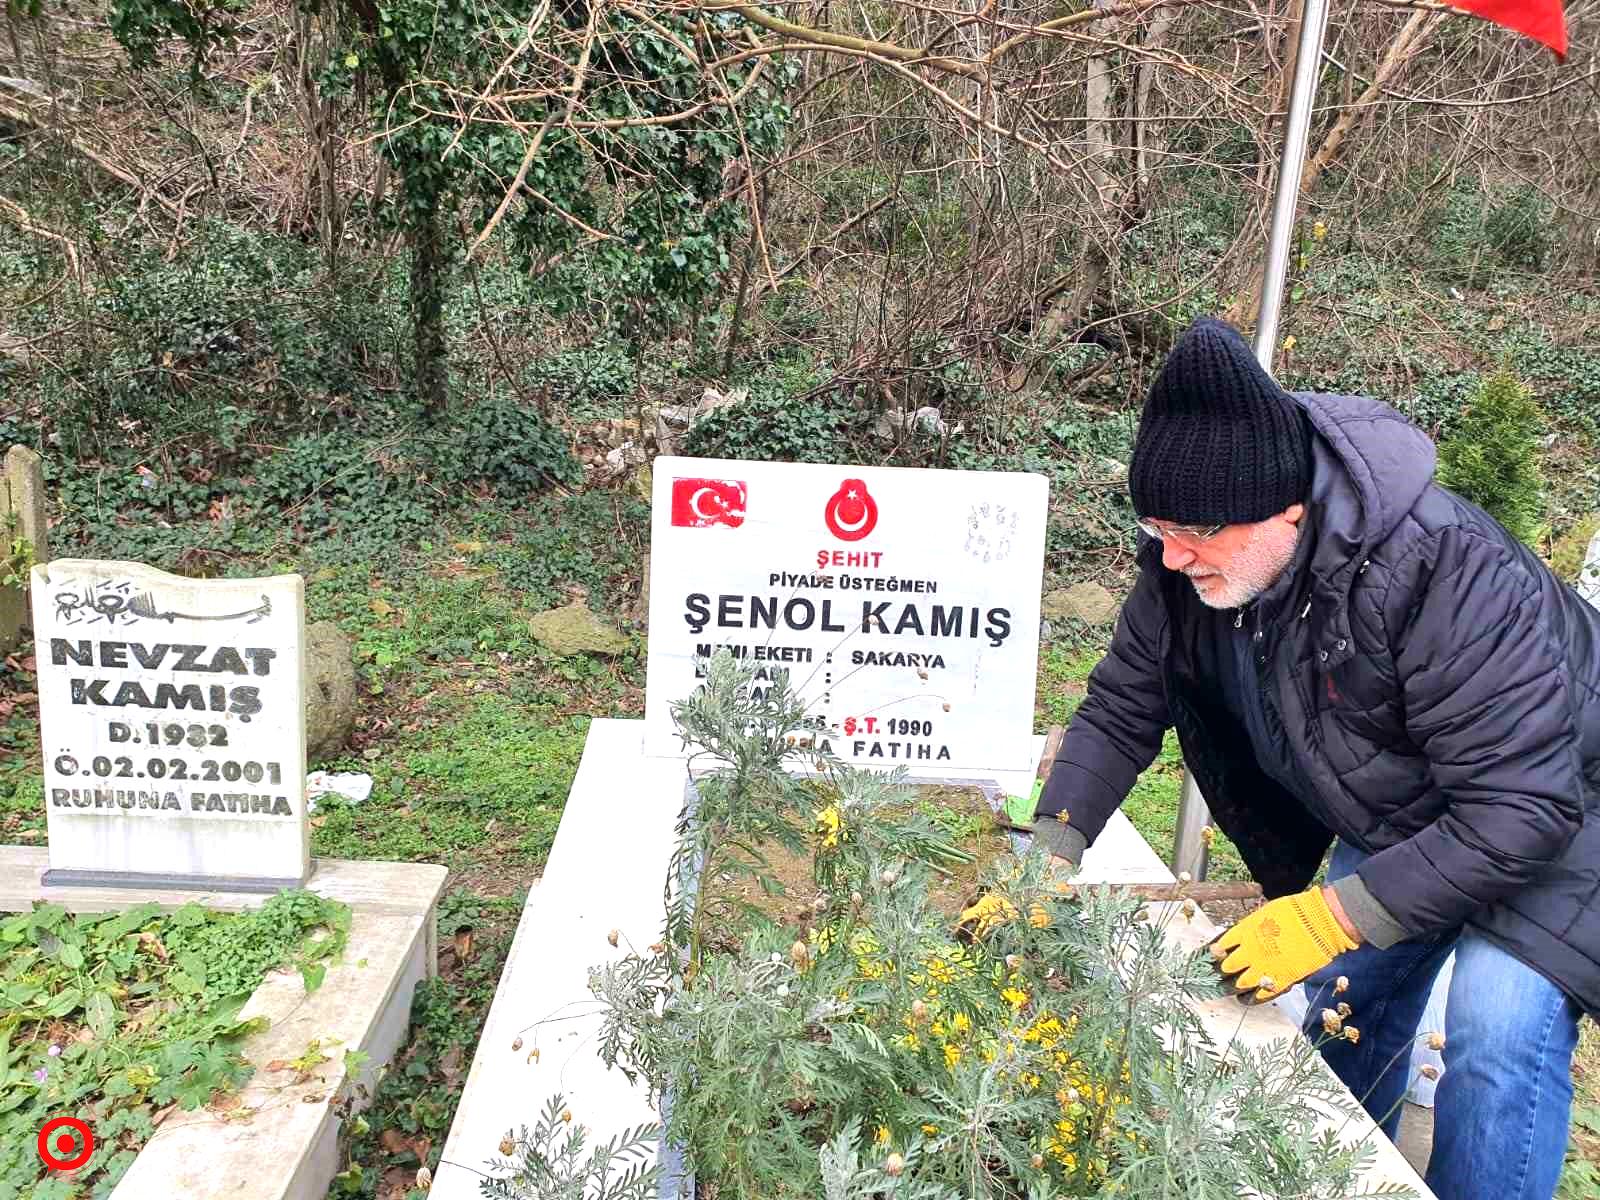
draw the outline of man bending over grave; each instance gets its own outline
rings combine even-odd
[[[1413,1039],[1439,965],[1456,950],[1428,1184],[1442,1200],[1549,1200],[1562,1170],[1572,1096],[1571,1064],[1580,1016],[1600,1014],[1600,616],[1490,516],[1433,482],[1434,445],[1394,410],[1369,398],[1284,392],[1228,324],[1203,318],[1181,336],[1146,400],[1128,476],[1141,536],[1138,579],[1064,738],[1035,815],[1035,837],[1073,867],[1175,726],[1189,772],[1270,901],[1212,943],[1220,972],[1245,999],[1261,1003],[1304,981],[1310,1034],[1321,1034],[1322,1009],[1348,1002],[1360,1040],[1329,1040],[1324,1057],[1390,1136],[1395,1135]],[[1331,843],[1326,886],[1312,882]]]

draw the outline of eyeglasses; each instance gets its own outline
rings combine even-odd
[[[1219,523],[1208,526],[1176,525],[1168,525],[1163,529],[1150,520],[1138,519],[1136,523],[1139,529],[1156,540],[1163,540],[1171,536],[1176,536],[1188,541],[1199,542],[1207,541],[1226,527],[1226,523]]]

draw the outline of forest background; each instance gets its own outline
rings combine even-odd
[[[641,714],[649,461],[655,453],[1044,472],[1051,481],[1046,591],[1096,585],[1056,607],[1040,658],[1039,726],[1068,717],[1106,640],[1135,546],[1124,470],[1141,399],[1176,332],[1202,312],[1252,325],[1300,12],[1297,0],[1062,3],[1052,0],[807,0],[779,7],[630,0],[7,0],[0,38],[0,445],[32,445],[47,464],[53,554],[129,558],[190,575],[305,574],[310,618],[338,620],[361,662],[362,711],[343,753],[312,765],[372,773],[372,799],[319,812],[313,852],[449,863],[442,979],[419,994],[413,1041],[334,1188],[339,1195],[405,1196],[439,1148],[519,902],[547,853],[590,718]],[[1573,49],[1564,64],[1517,36],[1432,4],[1363,0],[1333,7],[1275,367],[1285,386],[1375,394],[1445,441],[1467,429],[1496,371],[1524,386],[1537,408],[1511,436],[1533,447],[1527,540],[1570,580],[1600,519],[1600,2],[1567,6]],[[43,840],[31,649],[26,643],[0,669],[0,841]],[[1600,1195],[1600,1056],[1586,1043],[1564,1196]],[[1157,850],[1169,850],[1181,762],[1171,741],[1128,804]],[[621,635],[597,652],[558,653],[534,637],[530,617],[576,601]]]

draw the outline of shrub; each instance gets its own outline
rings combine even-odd
[[[1521,541],[1532,546],[1540,534],[1543,509],[1544,482],[1538,459],[1538,440],[1543,420],[1529,389],[1504,368],[1486,380],[1452,432],[1439,444],[1438,482],[1485,510]]]
[[[902,777],[844,767],[815,745],[819,732],[782,674],[767,688],[752,687],[752,671],[724,652],[709,662],[706,686],[673,709],[683,739],[710,762],[681,818],[669,875],[663,941],[591,971],[590,987],[602,1006],[601,1057],[670,1102],[664,1138],[683,1148],[701,1195],[731,1200],[820,1195],[832,1200],[968,1200],[1125,1195],[1152,1200],[1255,1194],[1302,1198],[1350,1196],[1370,1152],[1319,1130],[1322,1114],[1351,1116],[1356,1109],[1301,1037],[1253,1051],[1217,1046],[1204,1035],[1192,1005],[1217,993],[1216,975],[1204,958],[1168,950],[1164,925],[1186,911],[1175,904],[1153,921],[1138,902],[1085,891],[1072,898],[1052,879],[1043,853],[1001,863],[989,880],[990,893],[955,926],[929,903],[930,876],[952,852],[943,832],[906,801]],[[762,845],[806,848],[814,863],[810,929],[798,935],[740,904],[738,879],[772,890]],[[507,1135],[491,1194],[527,1200],[546,1197],[552,1172],[577,1177],[580,1167],[527,1128]],[[793,756],[811,757],[821,775],[802,779],[785,768]],[[580,1173],[590,1178],[610,1167],[609,1145]],[[1329,1037],[1343,1020],[1329,1011]]]

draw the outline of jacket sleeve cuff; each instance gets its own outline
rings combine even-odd
[[[1382,904],[1376,899],[1357,873],[1353,873],[1336,880],[1331,887],[1350,920],[1363,940],[1379,949],[1386,949],[1408,938],[1410,934]]]
[[[1076,867],[1080,865],[1087,846],[1087,839],[1081,831],[1053,816],[1040,816],[1035,821],[1033,827],[1034,840],[1051,854],[1069,861]]]

